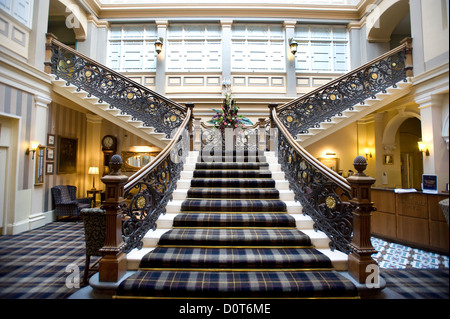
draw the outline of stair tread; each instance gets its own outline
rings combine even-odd
[[[175,217],[173,227],[187,227],[191,226],[204,227],[261,227],[267,227],[276,225],[278,227],[295,227],[296,223],[295,218],[288,214],[244,214],[246,213],[238,214],[234,213],[228,214],[206,213],[191,213],[187,214],[180,214]]]
[[[223,268],[246,269],[299,268],[311,269],[314,268],[333,268],[329,258],[317,250],[312,248],[298,249],[300,248],[194,248],[172,247],[158,247],[150,253],[147,253],[141,260],[139,268],[183,268],[190,269],[200,268],[219,269]]]
[[[245,271],[139,271],[122,281],[117,291],[117,297],[131,296],[136,297],[172,297],[227,298],[231,297],[236,298],[262,297],[271,298],[299,298],[342,297],[353,298],[357,297],[357,289],[350,280],[341,275],[337,271],[331,270],[329,271],[264,271],[259,272]]]
[[[240,189],[236,188],[200,188],[196,189],[192,188],[188,190],[187,195],[188,198],[197,198],[201,197],[206,198],[229,198],[252,199],[275,199],[279,198],[280,193],[276,188],[270,189],[271,188],[263,189],[252,189],[244,188]]]
[[[283,211],[286,211],[286,205],[283,201],[275,199],[268,200],[264,199],[186,199],[181,206],[181,211],[214,211],[251,212]]]
[[[299,246],[310,247],[311,243],[310,238],[298,229],[211,229],[200,229],[182,228],[180,229],[172,229],[165,233],[161,236],[158,244],[161,246],[165,245],[178,246],[255,246],[260,246],[264,245],[275,246]]]

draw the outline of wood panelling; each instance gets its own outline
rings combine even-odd
[[[428,218],[428,214],[427,195],[423,194],[413,193],[408,193],[406,194],[396,194],[397,202],[396,200],[397,206],[397,211],[399,215],[403,215],[407,216],[423,218]]]
[[[438,202],[448,197],[447,195],[425,194],[420,192],[414,193],[396,193],[392,190],[372,189],[372,199],[377,210],[372,213],[372,234],[375,236],[401,242],[414,247],[446,253],[449,251],[449,228]]]
[[[418,218],[406,216],[398,216],[397,229],[397,239],[409,242],[416,242],[422,244],[420,245],[429,246],[430,242],[429,237],[430,237],[428,223],[427,219]]]
[[[376,211],[372,213],[371,225],[372,233],[377,234],[383,234],[391,238],[396,238],[396,218],[395,214],[388,213]]]

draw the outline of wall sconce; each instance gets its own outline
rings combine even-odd
[[[293,40],[295,39],[291,38],[289,40],[289,44],[290,50],[293,55],[295,55],[297,51],[298,43]]]
[[[32,160],[34,160],[35,153],[37,149],[40,145],[39,143],[31,143],[31,147],[28,147],[25,153],[25,155],[29,155],[30,153],[31,151],[32,153]]]
[[[162,51],[163,43],[163,39],[161,36],[155,43],[155,50],[157,53],[158,54]]]
[[[418,143],[418,147],[420,152],[424,152],[426,156],[430,156],[430,153],[428,148],[425,143],[419,140]]]
[[[369,157],[372,158],[372,153],[371,153],[369,148],[365,148],[364,151],[366,159],[367,161]]]
[[[95,175],[98,175],[99,173],[99,168],[97,167],[89,167],[88,174],[90,175],[94,175],[93,178],[93,185],[92,189],[95,190]]]

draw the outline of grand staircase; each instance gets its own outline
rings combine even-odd
[[[278,158],[271,152],[265,152],[263,156],[237,156],[235,152],[206,163],[198,152],[190,151],[183,165],[171,158],[185,155],[186,149],[179,154],[176,146],[182,141],[189,146],[189,131],[193,118],[193,105],[181,105],[130,80],[53,39],[48,38],[47,55],[52,58],[45,63],[55,92],[164,149],[151,163],[130,177],[122,189],[116,189],[102,205],[107,211],[108,227],[103,260],[123,262],[118,256],[126,253],[128,272],[114,293],[118,298],[358,298],[359,286],[346,271],[355,272],[355,256],[348,265],[349,255],[359,254],[368,260],[373,250],[369,240],[370,228],[361,233],[361,224],[354,227],[352,220],[354,204],[349,182],[321,164],[301,147],[318,140],[407,94],[411,88],[408,72],[411,62],[411,46],[407,43],[301,97],[283,105],[269,104],[271,123],[280,132],[277,146]],[[121,160],[111,159],[111,180],[118,178]],[[367,203],[356,208],[363,219],[369,216],[371,207]],[[353,246],[351,242],[354,232],[358,242]],[[357,163],[363,172],[366,162]]]
[[[129,268],[134,268],[139,260],[137,272],[120,283],[116,298],[172,298],[179,297],[212,298],[330,298],[354,298],[358,296],[355,286],[337,271],[346,269],[347,255],[337,251],[331,252],[328,247],[328,238],[322,233],[313,231],[311,219],[301,214],[301,206],[293,200],[273,155],[268,151],[267,156],[249,157],[247,153],[244,157],[232,156],[232,161],[225,161],[225,157],[215,162],[195,161],[198,152],[191,155],[180,180],[174,200],[167,205],[167,214],[159,219],[157,232],[150,231],[144,242],[144,248],[130,252],[128,259]],[[161,229],[171,224],[171,228]],[[187,182],[192,175],[188,188]]]

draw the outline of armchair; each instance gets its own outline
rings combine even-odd
[[[55,210],[57,219],[62,216],[73,216],[78,218],[80,214],[81,209],[86,208],[90,208],[92,203],[92,197],[84,198],[76,198],[76,193],[77,189],[75,186],[67,185],[58,185],[51,189],[55,204]]]
[[[93,268],[100,260],[99,258],[94,264],[90,265],[90,256],[104,256],[99,250],[104,246],[106,235],[106,215],[105,210],[93,208],[88,209],[86,208],[81,210],[81,215],[83,220],[84,226],[85,239],[86,247],[86,256],[84,274],[83,281],[87,284],[88,275],[89,271],[94,270],[98,270],[98,268]]]

